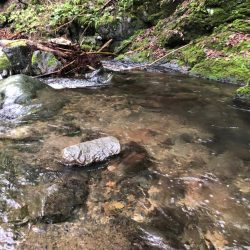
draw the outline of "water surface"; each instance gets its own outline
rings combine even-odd
[[[116,72],[109,84],[95,86],[91,84],[84,88],[58,90],[57,97],[68,102],[52,116],[43,116],[10,126],[12,128],[1,135],[0,146],[1,150],[0,159],[0,246],[4,249],[250,249],[250,219],[250,178],[249,174],[250,158],[250,121],[249,110],[236,108],[232,101],[232,94],[237,87],[189,77],[177,73],[137,72]],[[60,164],[60,149],[79,142],[100,137],[110,135],[118,137],[124,147],[121,155],[91,169],[73,168],[66,167]],[[54,85],[59,86],[61,79],[53,80]],[[49,95],[48,100],[54,99]],[[67,86],[71,83],[67,79]]]

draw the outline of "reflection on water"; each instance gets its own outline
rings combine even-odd
[[[250,158],[250,149],[249,110],[239,109],[232,104],[231,97],[236,87],[210,82],[173,73],[116,73],[110,83],[100,88],[86,88],[61,90],[58,94],[62,100],[68,101],[55,115],[16,126],[1,136],[0,151],[0,246],[4,249],[34,249],[34,243],[37,249],[98,249],[138,249],[248,249],[250,245],[249,238],[250,232],[250,178],[249,174]],[[79,168],[68,168],[60,164],[60,150],[66,146],[110,134],[119,138],[123,146],[122,154],[89,172]],[[54,79],[53,84],[61,82]]]

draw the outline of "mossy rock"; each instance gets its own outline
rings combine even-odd
[[[11,71],[15,74],[24,73],[28,74],[29,73],[29,69],[31,56],[31,50],[26,41],[21,39],[19,40],[0,40],[0,46],[2,46],[1,50],[5,55],[4,57],[2,53],[4,69],[13,70]],[[8,59],[8,63],[6,59],[6,57]],[[5,67],[8,66],[7,68]]]
[[[128,38],[130,36],[140,29],[145,27],[145,24],[136,17],[134,16],[121,16],[123,17],[118,17],[109,22],[105,23],[100,23],[96,28],[97,33],[104,39],[102,40],[107,40],[112,39],[116,41],[121,41]]]
[[[191,73],[200,76],[215,80],[225,81],[233,83],[249,83],[250,81],[250,59],[246,57],[236,55],[238,56],[234,56],[227,58],[209,58],[197,64],[191,69]]]
[[[7,70],[11,68],[11,64],[8,58],[5,53],[1,50],[0,51],[0,71]]]
[[[38,75],[40,75],[50,73],[56,71],[61,65],[60,61],[51,53],[37,50],[38,51],[33,52],[31,61],[31,65],[33,74]]]
[[[234,100],[239,103],[243,105],[245,105],[249,107],[250,107],[250,87],[248,84],[247,86],[239,87],[241,88],[237,89],[235,95]]]

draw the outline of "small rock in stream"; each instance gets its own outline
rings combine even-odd
[[[85,166],[94,163],[103,161],[112,156],[115,155],[119,154],[121,150],[121,146],[117,138],[110,136],[109,137],[105,137],[85,142],[64,148],[62,152],[63,162],[64,163],[68,165],[78,165]]]

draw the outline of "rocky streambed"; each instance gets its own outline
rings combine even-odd
[[[86,84],[86,81],[65,79],[49,79],[45,81],[49,86],[25,76],[12,76],[11,93],[1,88],[0,153],[0,249],[6,249],[246,249],[250,247],[249,236],[250,227],[249,210],[249,175],[250,157],[249,110],[245,107],[238,108],[231,99],[236,86],[228,85],[189,77],[171,71],[167,72],[117,72],[103,84]],[[118,138],[123,148],[119,155],[89,167],[67,166],[61,163],[61,150],[68,146],[111,135]],[[9,117],[10,111],[25,110]],[[23,80],[23,84],[15,84],[16,79]]]

